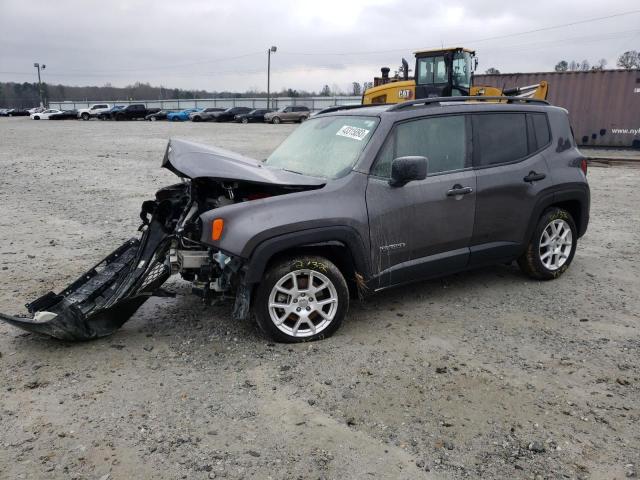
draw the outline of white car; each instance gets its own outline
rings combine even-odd
[[[35,107],[27,110],[31,116],[31,114],[32,114],[41,112],[45,110],[45,108],[41,107]]]
[[[112,105],[106,104],[95,104],[87,108],[78,110],[78,117],[84,120],[88,120],[93,117],[97,117],[101,113],[106,111],[110,109]]]
[[[30,118],[34,120],[48,120],[50,115],[57,113],[62,113],[62,111],[61,110],[53,109],[48,109],[41,112],[34,113],[30,115]]]

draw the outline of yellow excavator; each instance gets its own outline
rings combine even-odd
[[[548,82],[542,81],[538,84],[508,89],[504,89],[488,86],[479,86],[473,85],[473,73],[478,64],[474,51],[461,47],[443,49],[415,51],[415,77],[410,79],[408,63],[403,57],[401,69],[392,77],[389,76],[390,69],[386,66],[381,69],[382,77],[374,77],[374,83],[373,87],[366,89],[362,97],[362,104],[392,104],[417,99],[437,97],[466,96],[513,96],[546,100],[548,88]]]

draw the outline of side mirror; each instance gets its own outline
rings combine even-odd
[[[391,178],[388,184],[392,187],[400,187],[411,181],[425,179],[427,175],[427,171],[428,159],[423,156],[406,156],[393,159],[391,167]]]

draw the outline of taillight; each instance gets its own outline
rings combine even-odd
[[[588,165],[587,167],[587,162],[586,158],[582,158],[581,160],[580,167],[585,176],[587,175]]]

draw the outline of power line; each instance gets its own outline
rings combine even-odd
[[[494,40],[507,38],[546,31],[561,28],[599,21],[640,13],[640,10],[633,10],[610,15],[592,18],[563,24],[559,24],[551,26],[543,27],[531,30],[471,40],[450,42],[457,44],[471,44]],[[412,50],[415,46],[411,48],[386,50],[372,51],[348,52],[337,52],[331,53],[327,52],[323,53],[317,52],[291,52],[283,51],[282,54],[307,56],[334,55],[364,55],[373,54],[394,53],[402,51]],[[441,48],[441,45],[431,46],[423,49]]]

